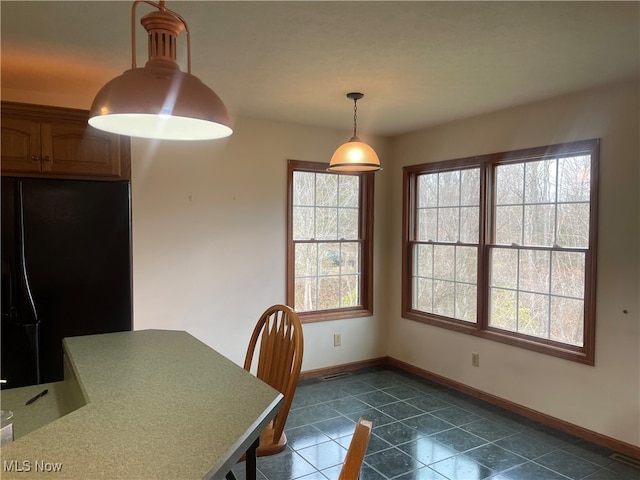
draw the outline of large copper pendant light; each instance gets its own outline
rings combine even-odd
[[[375,151],[367,144],[361,141],[357,136],[357,101],[363,97],[364,93],[353,92],[345,95],[354,102],[354,129],[352,138],[337,149],[331,158],[328,170],[336,172],[353,173],[381,170],[380,161]]]
[[[164,0],[157,3],[146,0],[133,1],[131,13],[132,51],[132,67],[106,84],[97,94],[91,107],[89,123],[96,128],[118,134],[137,137],[176,140],[201,140],[222,138],[232,134],[231,124],[226,107],[216,93],[191,74],[191,57],[189,29],[184,19],[178,14],[166,8]],[[137,4],[143,2],[158,9],[139,20],[148,33],[149,59],[143,68],[136,67],[135,14]],[[187,35],[188,73],[182,72],[176,61],[177,37],[183,30]]]

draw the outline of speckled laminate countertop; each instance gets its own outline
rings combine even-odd
[[[43,410],[53,420],[1,448],[1,479],[39,477],[44,474],[35,470],[53,470],[59,464],[60,471],[43,472],[46,477],[60,479],[183,479],[222,478],[281,407],[282,395],[187,333],[179,331],[145,330],[68,338],[64,340],[70,374],[75,377],[80,392],[72,402],[67,398],[69,390],[52,383],[53,391],[30,406]],[[67,414],[69,404],[78,405],[77,397],[84,397],[86,404]],[[65,407],[49,407],[47,403],[55,402]],[[16,417],[16,432],[20,428]],[[56,411],[63,416],[56,419]]]

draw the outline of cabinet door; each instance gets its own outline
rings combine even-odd
[[[120,143],[120,138],[111,134],[100,131],[86,124],[80,123],[51,123],[42,123],[41,129],[42,143],[42,164],[43,172],[66,175],[118,177],[126,176],[126,172],[123,172]]]
[[[3,116],[1,130],[1,167],[3,172],[20,172],[37,173],[41,171],[40,153],[40,125],[29,120],[6,117]]]

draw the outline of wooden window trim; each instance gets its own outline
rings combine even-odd
[[[297,312],[302,323],[308,323],[369,316],[373,315],[373,247],[374,193],[374,172],[359,174],[340,174],[344,175],[356,175],[360,177],[359,199],[360,209],[359,220],[362,242],[362,257],[360,291],[361,305],[356,307],[321,310],[305,312]],[[302,171],[320,173],[327,173],[328,163],[313,162],[297,160],[288,160],[287,187],[287,233],[286,298],[287,304],[295,308],[294,252],[293,229],[292,221],[293,217],[293,171]]]
[[[403,167],[403,200],[402,285],[401,314],[404,318],[542,353],[593,366],[595,362],[595,317],[598,208],[599,162],[599,138],[546,146],[411,166]],[[585,258],[585,281],[583,346],[579,347],[551,340],[508,331],[489,326],[489,253],[492,246],[489,236],[493,229],[489,228],[494,212],[494,190],[492,170],[498,165],[523,162],[580,153],[589,154],[591,158],[590,197],[591,216],[590,220],[589,243]],[[417,175],[421,173],[450,171],[479,166],[481,170],[478,270],[478,287],[477,320],[475,324],[412,309],[412,254],[416,236],[414,212],[416,204],[415,192]]]

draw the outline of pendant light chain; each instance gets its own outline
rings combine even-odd
[[[354,99],[354,130],[353,137],[356,137],[357,121],[357,99]]]

